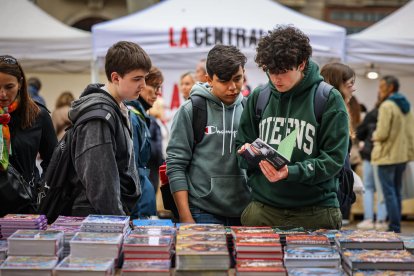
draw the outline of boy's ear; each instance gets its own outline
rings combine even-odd
[[[111,75],[111,81],[112,83],[116,83],[117,84],[119,82],[120,76],[117,72],[112,72]]]
[[[211,87],[211,85],[213,80],[212,79],[207,73],[206,76],[207,81]]]

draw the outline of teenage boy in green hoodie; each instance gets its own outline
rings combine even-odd
[[[209,51],[206,63],[208,77],[206,83],[198,83],[193,86],[190,97],[197,95],[205,99],[207,111],[207,122],[203,139],[196,144],[194,140],[194,131],[192,126],[193,114],[193,108],[192,101],[186,101],[177,112],[174,118],[171,130],[170,140],[167,149],[167,173],[172,193],[179,212],[180,222],[199,223],[218,223],[226,225],[240,225],[240,215],[250,201],[250,192],[247,186],[247,179],[244,170],[238,168],[235,145],[235,138],[239,124],[240,117],[243,110],[242,101],[243,97],[240,93],[243,85],[244,73],[244,66],[247,59],[235,46],[216,45]]]
[[[236,143],[239,154],[258,137],[276,149],[283,138],[296,129],[297,134],[295,147],[289,164],[277,171],[268,161],[261,161],[258,167],[253,167],[240,155],[238,157],[240,167],[248,170],[249,182],[252,189],[252,201],[244,211],[241,220],[244,225],[254,226],[263,225],[297,227],[303,227],[307,229],[340,229],[342,219],[337,198],[338,180],[335,176],[343,166],[348,147],[349,131],[347,110],[340,93],[335,89],[331,90],[320,125],[316,120],[314,112],[314,97],[317,86],[322,80],[318,67],[310,58],[312,51],[308,37],[300,30],[291,26],[279,26],[261,39],[257,48],[256,62],[268,75],[271,91],[269,99],[260,119],[255,121],[255,108],[261,88],[256,88],[249,100],[240,120]]]

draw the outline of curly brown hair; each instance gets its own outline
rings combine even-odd
[[[256,64],[265,71],[274,74],[280,74],[298,67],[303,61],[307,62],[312,54],[312,50],[309,39],[301,30],[289,25],[278,25],[275,29],[269,31],[267,35],[261,38],[256,49],[257,53],[255,59]]]

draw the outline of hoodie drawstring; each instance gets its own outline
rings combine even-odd
[[[225,138],[226,131],[225,118],[225,107],[223,103],[221,102],[222,107],[223,111],[222,113],[223,115],[223,135],[222,150],[222,156],[224,156],[224,152]]]
[[[230,145],[230,153],[232,153],[232,146],[233,134],[234,120],[236,108],[236,106],[234,106],[233,109],[232,117],[230,133],[231,134]]]

